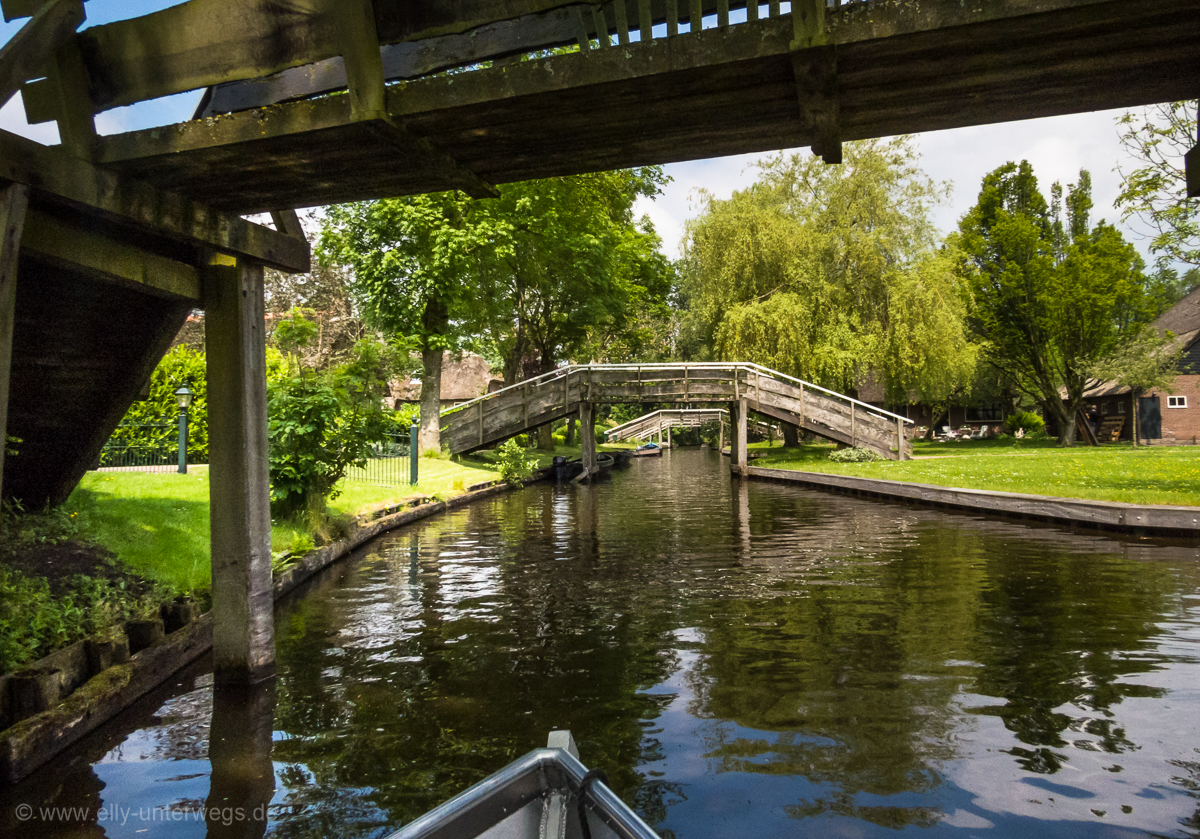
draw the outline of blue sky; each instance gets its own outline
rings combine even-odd
[[[1081,168],[1089,169],[1093,179],[1094,217],[1119,222],[1113,203],[1121,187],[1117,166],[1129,167],[1131,162],[1120,147],[1115,123],[1120,110],[928,133],[917,137],[924,170],[935,179],[954,183],[950,200],[935,212],[935,221],[944,232],[952,230],[963,213],[974,204],[983,175],[1010,160],[1029,159],[1046,193],[1053,182],[1074,183]],[[728,197],[732,191],[749,185],[754,179],[753,163],[762,155],[746,155],[666,165],[672,182],[655,201],[642,201],[638,209],[652,217],[669,256],[677,257],[685,220],[694,214],[695,191],[703,187],[719,197]],[[183,121],[192,115],[201,93],[189,92],[106,112],[97,116],[97,128],[103,135]],[[91,0],[86,5],[87,20],[85,27],[137,16],[178,4],[178,0]],[[51,145],[59,140],[54,125],[27,126],[19,96],[0,109],[0,127]],[[0,43],[6,42],[24,21],[0,24]],[[1138,227],[1123,225],[1130,238],[1144,251],[1145,241]]]

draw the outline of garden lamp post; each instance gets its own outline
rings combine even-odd
[[[189,388],[185,384],[174,393],[179,407],[178,422],[178,473],[187,474],[187,446],[188,424],[188,411],[193,395]]]

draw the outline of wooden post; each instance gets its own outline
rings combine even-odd
[[[203,291],[206,315],[208,412],[210,444],[210,495],[212,584],[214,631],[213,661],[215,677],[221,683],[253,683],[274,673],[273,606],[270,529],[263,283],[263,266],[230,264],[229,258],[219,257],[203,271]]]
[[[736,459],[739,476],[745,476],[748,464],[748,401],[745,397],[738,402],[738,422]]]
[[[581,400],[579,404],[579,413],[581,440],[581,459],[583,467],[589,477],[595,473],[597,464],[594,413],[594,403]]]
[[[0,191],[0,494],[3,488],[4,455],[7,439],[7,415],[11,366],[12,341],[14,329],[18,256],[29,193],[28,186],[13,183]]]
[[[718,454],[719,454],[723,451],[724,441],[724,434],[725,422],[723,417],[718,416],[719,431]]]
[[[668,424],[667,429],[667,447],[672,449],[672,428],[670,424]]]
[[[898,460],[903,462],[906,458],[904,448],[904,436],[903,421],[897,418],[896,423],[898,450]]]

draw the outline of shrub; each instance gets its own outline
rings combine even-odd
[[[148,397],[132,404],[114,435],[122,444],[139,451],[175,452],[177,445],[177,427],[179,410],[175,391],[185,385],[193,392],[192,402],[188,412],[188,462],[205,463],[208,459],[208,429],[206,375],[206,355],[180,344],[167,353],[151,375]]]
[[[499,457],[498,461],[499,473],[500,478],[507,483],[516,485],[521,483],[530,476],[538,462],[534,459],[526,458],[525,450],[515,438],[510,438],[501,445],[498,450]]]
[[[846,463],[856,463],[884,461],[886,458],[871,449],[856,447],[850,447],[843,449],[835,450],[829,454],[828,459],[833,462]]]
[[[384,398],[388,392],[388,379],[398,364],[398,349],[367,338],[353,345],[345,361],[319,371],[301,365],[298,353],[306,331],[281,322],[276,328],[276,340],[291,351],[286,373],[268,383],[271,499],[274,514],[287,518],[306,511],[310,514],[323,515],[326,501],[336,496],[335,487],[350,466],[364,466],[372,444],[379,442],[395,427],[392,412],[384,409]]]
[[[1005,420],[1005,425],[1011,433],[1016,433],[1019,429],[1027,434],[1043,431],[1045,426],[1044,420],[1038,415],[1030,411],[1016,411]]]

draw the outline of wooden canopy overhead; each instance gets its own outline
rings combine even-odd
[[[1200,5],[1193,0],[919,0],[795,0],[795,14],[781,14],[779,0],[611,0],[590,4],[545,0],[192,0],[161,12],[79,31],[23,93],[30,121],[58,120],[65,144],[102,167],[199,200],[224,212],[245,213],[449,189],[485,197],[495,185],[532,178],[808,145],[830,161],[839,160],[841,141],[1192,98],[1200,94]],[[91,115],[109,108],[202,87],[208,89],[198,120],[102,138],[89,131]],[[72,0],[2,0],[7,17]],[[687,32],[702,17],[708,29]]]

